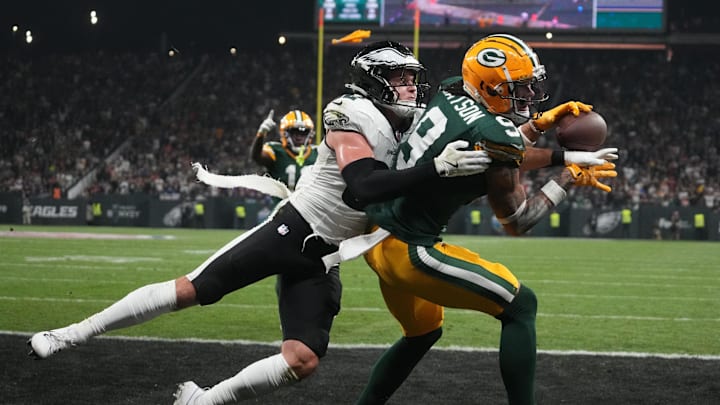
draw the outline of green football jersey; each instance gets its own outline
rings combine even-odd
[[[412,133],[401,143],[395,164],[395,169],[404,169],[428,162],[440,154],[448,143],[458,140],[467,140],[472,147],[486,149],[493,159],[493,164],[519,166],[525,151],[524,143],[519,130],[510,119],[489,113],[486,108],[458,89],[458,78],[445,80],[440,90],[431,100]],[[397,237],[407,243],[429,246],[441,240],[440,236],[453,213],[462,206],[486,194],[485,174],[447,178],[440,178],[428,183],[424,189],[388,202],[368,206],[366,210],[372,222],[390,231]]]
[[[267,171],[270,176],[286,184],[293,191],[299,179],[303,169],[310,166],[315,163],[318,153],[317,148],[313,146],[309,146],[310,150],[295,156],[290,155],[285,149],[280,142],[268,142],[263,146],[271,148],[275,158],[273,164],[269,167],[267,167]]]

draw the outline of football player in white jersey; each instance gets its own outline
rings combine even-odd
[[[324,113],[326,136],[319,148],[317,161],[307,175],[303,175],[290,198],[283,201],[267,220],[228,243],[191,272],[179,278],[138,288],[104,310],[74,324],[61,328],[37,333],[28,341],[33,355],[44,358],[106,332],[142,323],[162,314],[196,305],[209,305],[218,301],[225,295],[272,275],[278,275],[278,297],[283,340],[280,353],[252,363],[235,375],[209,388],[201,388],[192,380],[179,384],[174,404],[224,404],[257,397],[311,376],[326,352],[331,325],[340,308],[341,286],[336,267],[327,272],[322,257],[336,251],[339,241],[366,232],[367,221],[364,213],[355,207],[396,197],[420,187],[430,179],[475,174],[485,170],[490,160],[483,151],[461,151],[457,144],[448,147],[432,162],[402,171],[388,170],[399,139],[411,126],[427,89],[424,68],[406,46],[387,41],[369,45],[359,52],[351,62],[351,82],[348,86],[353,94],[340,97],[329,104]]]

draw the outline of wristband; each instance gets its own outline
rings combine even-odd
[[[567,194],[566,190],[561,187],[558,183],[553,180],[551,180],[543,186],[541,190],[553,204],[555,207],[566,198]]]
[[[551,166],[565,166],[565,151],[555,150],[552,152],[551,159]]]
[[[531,120],[528,121],[530,127],[536,134],[543,135],[544,133],[544,131],[537,128],[533,122],[532,118]]]

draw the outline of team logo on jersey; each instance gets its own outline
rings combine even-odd
[[[477,58],[478,63],[485,67],[489,67],[493,68],[501,66],[506,63],[506,55],[502,50],[494,48],[487,48],[478,53]]]
[[[326,128],[341,128],[345,126],[349,123],[349,118],[341,112],[333,110],[325,112],[323,116],[323,121]]]
[[[278,234],[282,235],[280,236],[284,236],[286,235],[290,232],[290,228],[285,224],[281,224],[277,229]]]

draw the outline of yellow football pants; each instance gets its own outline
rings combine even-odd
[[[442,326],[444,314],[443,307],[448,307],[477,310],[493,316],[500,315],[517,293],[520,286],[519,281],[504,265],[484,260],[477,254],[465,248],[444,243],[438,243],[431,247],[409,245],[394,237],[390,236],[365,254],[366,261],[377,274],[384,299],[389,310],[401,325],[404,335],[409,337],[423,335]]]

